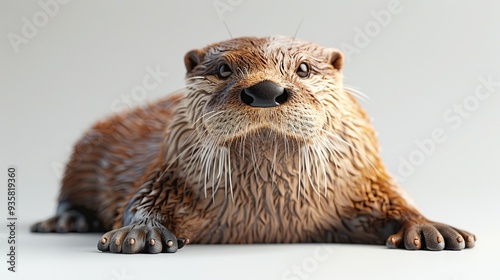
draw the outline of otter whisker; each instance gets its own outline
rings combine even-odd
[[[216,171],[217,164],[215,164],[215,160],[218,160],[220,164],[220,150],[218,144],[222,136],[220,134],[216,141],[212,144],[212,148],[210,152],[210,156],[211,160],[206,164],[211,164],[212,176],[212,184],[211,189],[212,187],[212,199],[214,200],[215,198],[215,194],[219,187],[216,180],[219,178],[216,175]],[[219,157],[216,157],[216,156],[218,152]]]
[[[274,188],[276,185],[275,177],[276,175],[276,161],[278,150],[278,146],[277,137],[278,137],[277,133],[274,133],[274,137],[273,141],[274,151],[271,166],[271,170],[272,176],[271,174],[272,187]]]
[[[203,168],[206,168],[204,157],[208,156],[207,155],[206,150],[208,149],[208,145],[204,143],[198,151],[197,149],[196,157],[196,161],[197,165],[195,169],[197,172],[199,169],[198,180],[199,182],[203,182],[204,191],[204,195],[205,199],[207,197],[206,176],[206,172],[207,171],[203,172]],[[204,138],[201,142],[205,142]]]
[[[214,117],[225,112],[224,110],[218,112],[214,111],[211,111],[204,114],[196,120],[193,124],[193,125],[195,128],[199,128],[199,122],[205,117],[210,114],[213,114],[204,120],[207,121],[208,121]],[[195,133],[199,132],[195,129],[194,129],[186,139],[182,142],[181,147],[185,145],[186,142],[191,140],[191,137],[193,137]],[[206,130],[204,130],[203,133],[206,133]]]
[[[166,170],[170,170],[168,169],[172,168],[173,164],[175,164],[179,158],[186,154],[187,152],[192,151],[193,154],[193,149],[194,149],[198,146],[200,142],[203,142],[200,140],[198,141],[186,148],[181,152],[174,158],[170,161],[169,165],[164,169]]]
[[[189,151],[192,151],[193,153],[193,149],[197,147],[202,141],[197,141],[197,142],[191,145],[185,149],[174,158],[172,159],[170,163],[166,169],[170,169],[175,162],[186,153]],[[181,145],[181,147],[183,147],[188,139],[197,131],[195,130],[193,130],[193,131]],[[206,131],[204,131],[201,135],[206,134]],[[200,137],[200,139],[203,139],[203,137]]]
[[[217,167],[216,173],[218,174],[215,177],[215,190],[214,195],[218,190],[220,186],[222,175],[222,171],[223,158],[224,154],[222,148],[217,148],[219,149],[215,149],[218,151],[218,155],[217,158],[218,164],[215,164],[215,161],[214,164],[213,170],[214,169]]]
[[[206,80],[208,79],[204,76],[193,76],[185,79],[186,83],[188,83],[194,80]]]
[[[322,144],[323,148],[324,151],[332,158],[334,166],[337,168],[337,166],[343,170],[346,179],[347,178],[348,178],[347,170],[345,167],[343,154],[340,152],[337,146],[333,145],[333,143],[326,138],[324,137],[320,137],[322,138],[319,138]]]
[[[302,183],[301,176],[302,172],[301,157],[301,149],[298,149],[298,199],[300,199],[301,187],[301,181]]]
[[[199,148],[200,144],[202,144],[207,140],[205,140],[208,133],[208,131],[204,130],[199,136],[197,141],[192,145],[187,148],[186,150],[191,150],[190,160],[188,164],[189,167],[192,168],[192,163],[197,157],[194,156],[194,152],[199,153]]]
[[[297,34],[301,27],[303,22],[306,15],[306,14],[305,12],[302,16],[293,36],[292,40],[290,44],[289,49],[291,49],[295,40]]]
[[[346,145],[357,153],[355,154],[357,155],[365,160],[372,168],[376,173],[378,173],[378,169],[377,169],[372,161],[367,157],[365,152],[360,150],[353,145],[349,143],[333,132],[323,131],[326,135],[331,137]]]
[[[324,164],[323,160],[320,156],[320,152],[318,150],[322,149],[321,148],[321,147],[318,140],[314,138],[312,140],[313,144],[307,147],[310,149],[310,155],[308,160],[312,163],[311,166],[312,166],[311,171],[313,170],[316,172],[311,172],[316,174],[315,175],[315,181],[317,182],[317,186],[314,188],[317,188],[318,198],[322,197],[321,196],[320,194],[321,188],[321,182],[319,170],[321,165]],[[312,181],[309,183],[314,184]]]
[[[322,166],[324,169],[325,159],[320,156],[321,154],[320,149],[321,151],[322,147],[317,140],[318,139],[313,139],[313,146],[309,146],[310,152],[309,151],[310,156],[309,160],[310,162],[312,175],[315,175],[315,181],[316,183],[315,188],[318,195],[318,198],[321,198],[321,188],[324,184],[325,190],[326,193],[326,183],[325,179],[321,185],[321,177],[322,173],[320,172]],[[310,183],[314,185],[314,181],[310,181],[312,182]]]
[[[348,85],[347,86],[344,82],[344,88],[346,92],[363,101],[367,102],[371,102],[371,101],[370,97],[362,92],[358,89],[352,86]]]
[[[226,112],[225,110],[221,110],[219,111],[210,111],[206,113],[201,116],[196,120],[193,122],[193,126],[198,125],[201,120],[208,121],[214,117],[220,114],[222,114]],[[212,115],[206,118],[204,118],[210,114],[212,114]]]
[[[205,173],[204,171],[205,179],[205,189],[207,189],[207,184],[211,183],[210,186],[212,190],[212,200],[214,197],[214,176],[215,168],[213,163],[214,159],[214,148],[215,150],[214,144],[213,137],[210,145],[208,145],[209,149],[206,152],[206,156],[204,157]]]
[[[289,154],[288,147],[288,141],[286,133],[286,130],[283,124],[280,124],[281,133],[283,136],[284,148],[284,150],[285,160],[288,156],[288,152]]]
[[[253,167],[253,170],[255,178],[259,177],[258,176],[257,171],[257,159],[255,151],[255,144],[253,141],[251,144],[251,155]]]
[[[216,191],[221,183],[222,185],[222,178],[224,178],[225,197],[227,198],[227,184],[228,176],[231,177],[231,174],[228,175],[228,167],[227,169],[229,157],[230,159],[229,147],[218,147],[220,153],[219,160],[219,174],[220,178],[217,183],[218,185]],[[231,128],[228,128],[225,136],[223,136],[221,132],[221,134],[218,141],[222,139],[227,139],[231,133]],[[231,194],[232,192],[232,185],[231,187]]]
[[[232,173],[231,158],[230,147],[228,147],[228,158],[227,156],[228,164],[228,176],[229,180],[230,192],[233,203],[234,203],[233,185],[232,184]]]
[[[247,121],[246,127],[244,132],[243,141],[243,145],[241,147],[241,151],[243,158],[244,161],[245,159],[245,155],[246,157],[244,150],[246,144],[247,136],[249,132],[249,124]]]
[[[224,154],[224,183],[225,195],[225,199],[227,199],[228,195],[228,184],[230,179],[231,173],[228,172],[229,168],[229,165],[230,151],[228,146]]]
[[[203,182],[205,198],[207,197],[207,183],[209,178],[208,177],[210,173],[211,167],[210,163],[212,158],[212,156],[211,152],[213,148],[213,142],[211,141],[207,141],[207,139],[212,139],[209,137],[203,140],[204,144],[200,147],[202,147],[199,151],[199,160],[198,160],[200,167],[200,171],[205,170],[199,174],[201,180],[201,176],[203,175]]]
[[[237,70],[240,74],[242,78],[246,75],[245,74],[241,68],[238,68]]]
[[[315,179],[318,185],[317,188],[320,193],[321,191],[321,183],[319,169],[320,171],[320,165],[323,164],[322,160],[320,156],[320,152],[317,150],[321,149],[321,147],[318,140],[314,138],[312,140],[312,145],[308,147],[311,150],[310,155],[310,161],[312,162],[316,172],[314,172],[316,176]]]
[[[225,27],[225,28],[229,35],[232,40],[233,38],[232,33],[231,33],[229,28],[227,24],[226,23],[224,16],[222,14],[218,17],[220,18],[222,22]]]
[[[304,163],[303,162],[303,166],[305,166],[305,173],[307,180],[308,184],[319,197],[320,193],[319,190],[318,190],[312,180],[312,168],[311,164],[312,158],[310,152],[310,146],[308,145],[303,147],[304,152],[302,153],[303,157],[302,159]]]

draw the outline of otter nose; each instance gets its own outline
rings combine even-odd
[[[240,94],[241,101],[248,105],[255,107],[272,107],[277,106],[283,103],[287,100],[288,96],[286,89],[276,84],[269,81],[262,81],[248,88],[243,89]]]

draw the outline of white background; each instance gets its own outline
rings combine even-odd
[[[0,274],[2,279],[48,279],[149,279],[153,277],[181,279],[206,278],[231,279],[423,279],[500,279],[500,270],[497,265],[500,256],[499,191],[498,175],[500,171],[500,86],[493,87],[488,97],[478,101],[473,95],[482,77],[500,82],[500,3],[493,1],[400,1],[397,11],[385,22],[377,22],[374,15],[387,8],[389,1],[252,1],[248,0],[166,1],[68,1],[28,38],[23,35],[24,17],[31,23],[44,12],[38,1],[1,1],[0,7],[0,186],[6,185],[7,165],[17,165],[19,171],[18,202],[19,230],[18,273],[7,273],[6,256],[6,227],[1,225],[0,252]],[[362,102],[379,134],[383,160],[389,171],[402,179],[401,183],[426,216],[475,232],[479,238],[476,249],[459,252],[410,252],[386,249],[382,246],[348,245],[311,245],[189,246],[175,254],[123,256],[96,252],[97,234],[37,235],[28,233],[28,226],[34,221],[48,217],[54,213],[62,166],[68,159],[71,146],[92,123],[124,105],[121,98],[129,98],[137,105],[156,99],[182,87],[184,73],[183,56],[188,50],[230,38],[213,4],[226,11],[221,12],[233,36],[294,35],[304,15],[296,37],[345,50],[348,44],[357,51],[349,54],[344,65],[345,82],[369,95],[369,101]],[[144,98],[133,99],[132,88],[141,85],[149,66],[170,73]],[[419,149],[415,142],[431,137],[434,129],[441,129],[447,138],[417,162]],[[1,218],[6,221],[6,187],[1,187]],[[414,155],[412,172],[401,172],[402,161],[410,159]],[[454,107],[466,100],[466,115],[457,118]],[[25,38],[27,43],[14,47],[10,40],[14,33]],[[304,274],[290,272],[294,266],[300,267]],[[363,42],[360,35],[367,27],[369,33]],[[455,121],[444,118],[445,113],[455,117]]]

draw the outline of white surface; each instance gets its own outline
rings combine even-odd
[[[444,251],[440,252],[418,251],[390,250],[380,246],[334,244],[250,245],[190,245],[173,254],[146,255],[127,255],[96,252],[95,245],[100,235],[96,234],[65,234],[33,235],[26,233],[26,228],[20,236],[22,242],[18,272],[15,277],[2,271],[1,275],[8,275],[8,279],[103,279],[110,280],[155,279],[352,279],[406,279],[410,280],[425,279],[459,280],[466,279],[500,279],[500,272],[497,267],[500,255],[499,246],[485,246],[496,242],[499,236],[481,235],[481,247],[460,252]]]
[[[183,56],[188,50],[230,38],[213,7],[214,3],[235,3],[224,15],[233,36],[294,35],[301,18],[306,15],[297,37],[331,47],[341,48],[347,44],[355,45],[356,28],[364,29],[373,19],[372,13],[387,9],[388,1],[264,1],[209,0],[200,1],[69,1],[31,38],[15,52],[8,39],[9,31],[21,35],[24,17],[30,20],[42,10],[37,1],[1,1],[0,6],[0,130],[0,190],[4,189],[6,165],[15,164],[19,169],[18,213],[22,227],[19,234],[19,275],[7,274],[5,261],[0,266],[0,279],[35,279],[36,275],[58,279],[119,279],[122,267],[135,279],[148,279],[145,275],[161,275],[168,271],[178,279],[209,278],[254,278],[281,279],[286,271],[314,254],[317,245],[190,246],[175,255],[131,256],[100,254],[95,250],[97,235],[33,235],[26,232],[31,222],[50,216],[54,212],[61,166],[67,161],[70,147],[87,127],[113,110],[148,74],[146,67],[158,68],[170,74],[147,94],[147,100],[153,100],[183,86]],[[411,252],[388,250],[377,246],[329,245],[334,251],[307,279],[333,278],[410,279],[499,279],[498,259],[500,228],[497,216],[500,212],[498,173],[500,169],[500,86],[484,100],[455,128],[442,115],[473,95],[481,77],[491,76],[494,81],[500,81],[500,3],[496,1],[457,2],[451,1],[400,1],[401,12],[391,15],[391,21],[345,62],[344,71],[346,83],[359,88],[370,97],[370,101],[362,102],[379,134],[383,159],[389,171],[398,175],[402,157],[407,159],[417,148],[415,141],[430,137],[433,130],[441,127],[447,136],[402,183],[422,212],[430,218],[472,231],[479,236],[477,248],[462,252]],[[0,255],[6,255],[5,229],[1,226]],[[5,217],[5,191],[1,191],[0,212]]]

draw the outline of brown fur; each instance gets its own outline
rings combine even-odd
[[[439,229],[443,225],[428,221],[402,197],[400,189],[388,175],[379,158],[376,137],[367,117],[352,95],[344,87],[342,81],[342,55],[337,51],[287,37],[238,38],[189,52],[185,58],[187,72],[185,91],[131,112],[125,112],[98,123],[80,140],[67,167],[59,200],[86,209],[95,214],[105,230],[117,229],[149,218],[158,221],[178,237],[188,237],[194,243],[340,242],[384,244],[394,247],[415,246],[430,235],[447,239],[463,236],[469,248],[473,246],[472,234],[449,227],[452,238]],[[239,91],[266,79],[287,89],[290,97],[284,104],[270,108],[255,108],[242,103],[238,98]],[[220,79],[214,74],[222,60],[232,67],[233,73],[227,80]],[[295,70],[301,61],[308,61],[312,74],[306,78],[297,77]],[[424,226],[415,230],[416,225]]]

